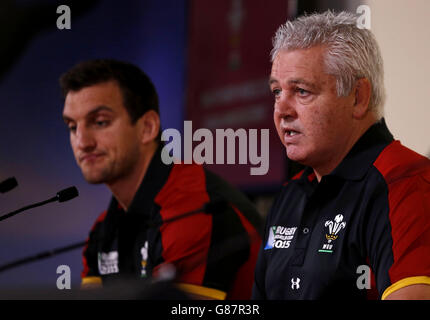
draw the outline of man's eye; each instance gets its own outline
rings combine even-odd
[[[275,97],[279,96],[281,92],[281,90],[279,89],[273,89],[272,92]]]
[[[109,123],[109,121],[107,120],[98,120],[100,121],[95,121],[95,125],[98,127],[106,127]]]
[[[69,132],[75,132],[76,130],[76,125],[68,125],[68,128]]]
[[[308,96],[310,93],[310,92],[306,90],[301,88],[297,88],[296,91],[299,95],[299,96],[304,97]]]

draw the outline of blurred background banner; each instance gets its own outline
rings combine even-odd
[[[0,8],[0,183],[10,177],[17,178],[18,186],[6,193],[0,193],[0,215],[54,196],[60,190],[75,185],[80,196],[65,203],[52,203],[25,212],[0,222],[0,265],[52,249],[64,247],[85,240],[96,218],[106,209],[111,194],[104,185],[89,185],[83,178],[73,156],[66,127],[62,120],[63,101],[58,83],[61,74],[80,61],[95,58],[112,58],[128,61],[137,65],[150,76],[159,94],[162,129],[174,128],[183,133],[184,120],[192,120],[193,132],[199,128],[216,129],[270,129],[269,173],[261,176],[250,176],[251,165],[208,165],[213,170],[244,191],[256,204],[261,214],[265,216],[280,185],[299,168],[287,160],[272,121],[273,102],[269,88],[271,40],[277,28],[289,18],[306,12],[323,11],[329,9],[355,12],[360,4],[367,4],[371,11],[371,28],[380,44],[385,66],[387,101],[385,109],[387,123],[395,137],[421,154],[430,155],[429,109],[427,100],[430,47],[428,39],[430,0],[347,0],[343,1],[333,0],[221,0],[217,1],[201,0],[102,0],[75,1],[59,0],[1,0]],[[70,266],[73,288],[79,288],[82,267],[81,248],[0,272],[0,291],[40,288],[56,290],[57,266],[64,265]],[[71,14],[71,29],[57,29],[57,7],[68,4]],[[261,139],[257,150],[261,151]]]
[[[217,1],[216,6],[210,5],[208,1],[190,0],[190,17],[188,56],[187,98],[185,118],[192,121],[193,129],[204,128],[210,129],[215,137],[215,129],[237,129],[242,128],[246,130],[249,143],[249,129],[258,129],[257,142],[258,152],[261,156],[261,129],[270,129],[269,144],[269,154],[264,155],[270,159],[269,171],[264,175],[250,175],[250,168],[255,166],[250,163],[248,154],[244,155],[248,160],[246,165],[212,164],[207,167],[233,184],[247,191],[259,192],[279,186],[286,178],[286,164],[285,151],[274,129],[272,108],[273,100],[268,83],[271,66],[270,58],[271,40],[276,30],[288,17],[287,1],[283,0],[262,1],[256,0],[225,0]],[[239,139],[236,139],[236,164],[239,158]],[[227,147],[225,147],[224,157],[226,162]]]

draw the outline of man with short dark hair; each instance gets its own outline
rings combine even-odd
[[[197,298],[226,299],[248,299],[251,293],[253,271],[260,242],[260,216],[246,197],[215,175],[198,165],[171,164],[166,166],[161,160],[160,124],[157,93],[149,78],[137,66],[114,60],[93,60],[80,63],[62,76],[60,82],[65,99],[63,118],[70,131],[70,141],[77,162],[86,180],[94,184],[105,183],[113,194],[108,210],[100,215],[93,227],[83,254],[84,268],[82,275],[82,286],[104,285],[125,280],[172,275],[182,290]],[[186,216],[181,215],[189,212],[194,212]]]
[[[377,43],[370,30],[357,28],[357,15],[344,12],[336,13],[328,12],[303,16],[293,21],[288,21],[278,29],[273,42],[271,75],[269,81],[274,97],[274,120],[277,131],[289,158],[307,167],[284,185],[267,218],[264,238],[256,268],[253,299],[364,299],[374,294],[383,299],[430,299],[430,160],[401,145],[399,141],[394,140],[383,119],[383,108],[385,97],[382,60]]]

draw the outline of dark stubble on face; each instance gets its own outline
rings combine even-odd
[[[91,184],[113,184],[119,180],[124,179],[134,173],[134,171],[140,160],[140,154],[138,148],[132,148],[128,151],[126,156],[119,159],[109,162],[109,164],[102,168],[100,173],[95,176],[90,175],[92,174],[86,174],[83,172],[84,177],[87,182]]]

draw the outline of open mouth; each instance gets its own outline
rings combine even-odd
[[[299,134],[299,132],[292,130],[287,130],[286,133],[287,136],[294,136],[298,134]]]

